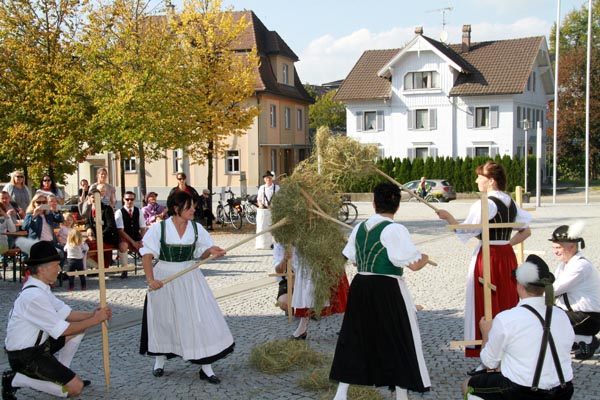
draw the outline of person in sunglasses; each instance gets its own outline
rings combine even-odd
[[[135,206],[136,195],[131,191],[126,191],[123,200],[124,206],[115,212],[115,221],[119,236],[119,264],[123,267],[127,266],[128,260],[128,252],[139,253],[140,248],[143,246],[142,239],[147,228],[143,214],[139,208]],[[127,271],[122,271],[121,278],[123,279],[128,277]]]
[[[65,200],[64,198],[64,194],[60,188],[56,184],[50,175],[44,174],[42,177],[39,188],[36,192],[37,193],[43,194],[47,196],[50,195],[54,195],[60,205],[64,204]]]
[[[31,199],[29,188],[25,184],[24,174],[23,171],[17,170],[10,174],[10,183],[5,186],[3,190],[9,193],[11,201],[17,204],[18,208],[24,210],[28,207]]]
[[[198,222],[202,222],[202,217],[201,198],[198,192],[191,186],[187,184],[187,177],[185,173],[180,172],[176,174],[178,185],[171,189],[167,198],[167,208],[169,208],[170,201],[175,193],[182,192],[189,194],[192,198],[195,204],[194,221]]]

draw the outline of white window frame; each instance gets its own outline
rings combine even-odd
[[[433,109],[419,109],[409,110],[407,114],[407,126],[408,130],[437,130],[437,109],[431,108]],[[419,124],[418,122],[423,120],[423,116],[425,116],[426,120],[424,124]]]
[[[404,79],[404,90],[408,91],[419,90],[441,89],[440,74],[436,71],[413,71],[405,74]]]
[[[302,130],[303,128],[303,110],[301,109],[297,109],[297,128],[298,130]]]
[[[240,152],[239,150],[227,150],[225,157],[225,174],[239,174],[241,169]]]
[[[384,114],[383,110],[369,110],[367,111],[360,111],[356,113],[356,130],[359,132],[363,131],[366,132],[384,131]],[[365,129],[365,126],[367,126],[367,117],[372,118],[373,114],[375,117],[375,124],[374,129],[371,125],[370,129]]]
[[[498,128],[499,124],[499,110],[498,106],[487,106],[480,105],[468,107],[467,118],[467,129],[493,129]],[[486,111],[487,121],[485,124],[482,121],[482,112]]]
[[[289,85],[289,65],[285,63],[283,63],[282,66],[282,80],[283,84]]]
[[[173,173],[177,174],[175,173],[183,172],[183,150],[181,149],[175,149],[177,150],[173,150],[172,154],[173,166]]]
[[[284,111],[285,129],[289,130],[290,128],[291,130],[291,108],[289,107],[285,107]]]
[[[271,104],[270,107],[270,127],[272,128],[276,128],[277,124],[277,107],[275,104]]]
[[[136,157],[131,157],[123,159],[123,168],[125,173],[135,173],[136,171]]]

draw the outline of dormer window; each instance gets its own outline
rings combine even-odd
[[[288,85],[289,79],[289,68],[288,64],[283,63],[282,76],[282,83]]]
[[[438,71],[421,71],[419,72],[410,72],[405,75],[404,80],[404,90],[436,89],[440,88],[440,77]]]

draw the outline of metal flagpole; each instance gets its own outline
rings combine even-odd
[[[586,77],[586,98],[585,119],[586,123],[585,140],[585,204],[589,204],[589,161],[590,155],[589,151],[590,129],[590,79],[591,57],[592,20],[592,0],[588,0],[588,9],[587,54]]]
[[[556,34],[555,41],[555,70],[554,107],[553,139],[553,204],[556,204],[557,169],[557,142],[558,120],[558,81],[559,65],[560,43],[560,0],[557,0]]]

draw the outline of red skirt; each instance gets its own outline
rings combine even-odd
[[[329,305],[323,308],[321,312],[321,317],[345,312],[348,297],[349,283],[345,273],[344,273],[337,286],[331,288]],[[301,318],[314,316],[312,309],[306,308],[296,308],[294,312],[294,316]]]
[[[507,244],[505,245],[490,245],[490,282],[496,286],[496,291],[492,291],[491,299],[492,305],[492,317],[494,317],[500,312],[515,307],[519,300],[516,286],[517,282],[512,273],[518,265],[515,253],[511,245]],[[475,320],[476,328],[476,339],[481,340],[481,333],[478,327],[479,321],[484,315],[484,296],[483,283],[479,281],[480,276],[483,280],[483,272],[482,249],[477,254],[474,273]],[[479,357],[481,346],[477,346],[474,348],[467,348],[464,354],[468,357]]]

